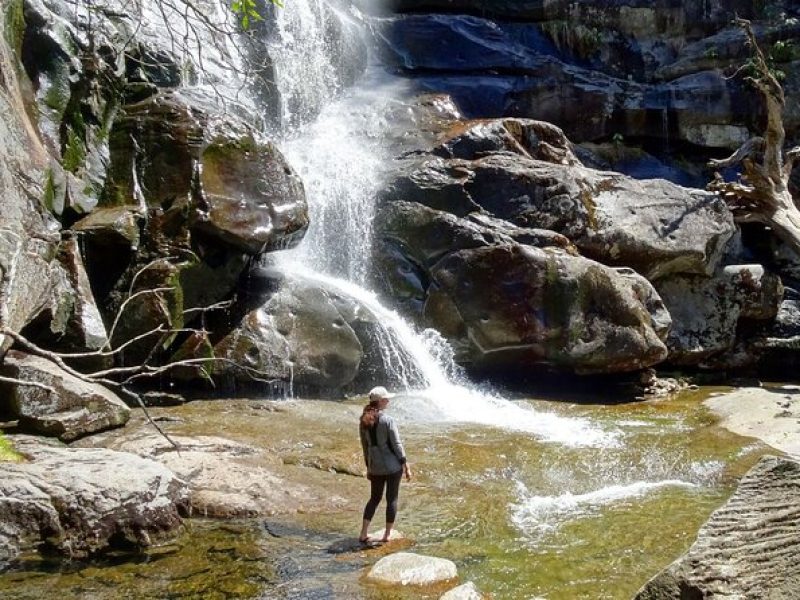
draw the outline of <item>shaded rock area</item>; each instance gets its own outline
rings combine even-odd
[[[86,382],[65,371],[49,360],[12,350],[6,354],[0,369],[2,375],[27,382],[33,385],[19,385],[0,383],[3,399],[1,406],[14,417],[19,419],[20,427],[45,435],[54,436],[68,442],[89,434],[124,425],[130,417],[130,408],[113,393],[99,384]]]
[[[800,537],[797,530],[800,519],[800,463],[786,458],[764,457],[741,481],[737,490],[726,504],[712,514],[708,522],[701,528],[696,541],[686,554],[645,585],[636,596],[636,600],[660,600],[694,598],[733,597],[747,599],[766,598],[785,599],[794,598],[800,588]]]
[[[456,566],[451,560],[405,552],[398,552],[382,558],[370,569],[367,575],[367,581],[387,585],[418,586],[429,586],[444,583],[455,579],[458,575]]]
[[[188,491],[186,485],[161,464],[125,453],[102,449],[76,449],[44,444],[36,439],[15,435],[12,439],[16,448],[27,460],[21,463],[0,462],[0,560],[11,559],[24,549],[39,546],[72,558],[83,557],[114,548],[147,547],[175,534],[188,507]]]
[[[690,277],[678,277],[661,279],[656,285],[660,295],[673,318],[673,326],[667,342],[670,350],[670,362],[680,365],[698,365],[708,358],[733,350],[737,336],[737,326],[740,320],[764,321],[774,319],[778,313],[783,296],[783,286],[779,277],[775,274],[767,273],[761,265],[728,265],[712,278]],[[732,366],[745,366],[757,360],[757,353],[750,351],[739,357],[738,364],[728,363]]]
[[[608,140],[615,137],[654,149],[664,160],[660,169],[667,174],[670,165],[680,166],[669,154],[679,146],[687,154],[736,147],[748,138],[748,129],[756,127],[762,112],[758,98],[741,76],[727,77],[750,56],[742,32],[729,25],[734,15],[755,20],[765,47],[799,38],[800,26],[785,17],[796,16],[797,6],[788,2],[753,3],[736,0],[699,4],[667,2],[532,2],[428,1],[392,2],[376,19],[375,33],[387,62],[412,77],[425,90],[450,93],[469,117],[527,117],[549,121],[561,127],[577,142]],[[795,57],[791,52],[774,52],[777,67],[790,74]],[[796,119],[800,106],[794,103],[789,109],[790,137],[797,137]],[[785,79],[789,93],[797,89],[793,76]],[[693,178],[689,170],[675,176]]]

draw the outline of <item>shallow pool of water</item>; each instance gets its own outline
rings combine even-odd
[[[565,599],[628,599],[644,582],[688,548],[701,524],[732,492],[739,478],[766,448],[718,428],[701,403],[708,390],[686,393],[673,400],[613,405],[557,403],[531,400],[525,406],[590,425],[588,444],[543,441],[533,435],[474,424],[434,423],[417,420],[394,402],[415,474],[413,483],[402,486],[398,528],[405,533],[414,552],[450,558],[457,563],[462,580],[472,580],[497,600],[534,598]],[[0,598],[261,598],[312,599],[335,598],[383,600],[439,597],[441,590],[387,590],[364,584],[362,575],[383,551],[338,552],[337,548],[355,533],[368,486],[365,479],[301,465],[359,464],[360,452],[355,432],[359,403],[293,402],[280,412],[253,410],[264,403],[241,401],[198,402],[165,411],[184,420],[168,425],[174,433],[222,435],[271,449],[310,484],[326,486],[352,501],[350,510],[336,513],[314,513],[231,522],[193,520],[177,542],[136,557],[124,554],[84,563],[50,562],[31,556],[0,576]]]

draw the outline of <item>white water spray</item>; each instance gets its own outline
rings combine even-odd
[[[417,333],[402,317],[381,305],[374,293],[363,288],[370,269],[372,229],[376,194],[380,190],[386,167],[393,159],[385,143],[391,125],[386,117],[396,106],[404,82],[391,77],[378,68],[370,69],[355,88],[323,107],[315,121],[302,127],[319,109],[320,91],[332,97],[338,90],[335,65],[341,63],[336,57],[316,55],[332,51],[330,41],[309,38],[326,34],[313,20],[325,13],[323,0],[294,0],[286,5],[278,33],[286,38],[278,43],[281,52],[276,63],[280,90],[287,110],[301,110],[283,119],[290,125],[281,148],[292,166],[297,169],[305,185],[312,224],[300,246],[280,257],[281,266],[288,275],[312,281],[356,301],[372,313],[381,328],[380,346],[384,364],[406,392],[394,408],[408,418],[421,418],[428,422],[475,423],[531,433],[544,440],[570,444],[604,446],[616,443],[613,435],[604,432],[584,419],[566,418],[526,408],[470,387],[460,378],[449,347],[437,332]],[[298,32],[302,32],[304,47],[297,49]],[[301,76],[306,64],[310,77]]]

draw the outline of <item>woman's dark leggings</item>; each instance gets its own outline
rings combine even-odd
[[[400,484],[402,477],[402,471],[397,473],[383,476],[375,475],[371,475],[371,496],[365,507],[363,516],[364,520],[371,521],[380,502],[385,485],[386,491],[386,521],[389,523],[394,523],[396,517]]]

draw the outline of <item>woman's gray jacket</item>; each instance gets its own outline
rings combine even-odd
[[[396,424],[391,417],[381,413],[372,428],[366,428],[360,425],[360,437],[365,461],[369,475],[391,475],[402,471],[402,466],[406,461],[405,453]]]

